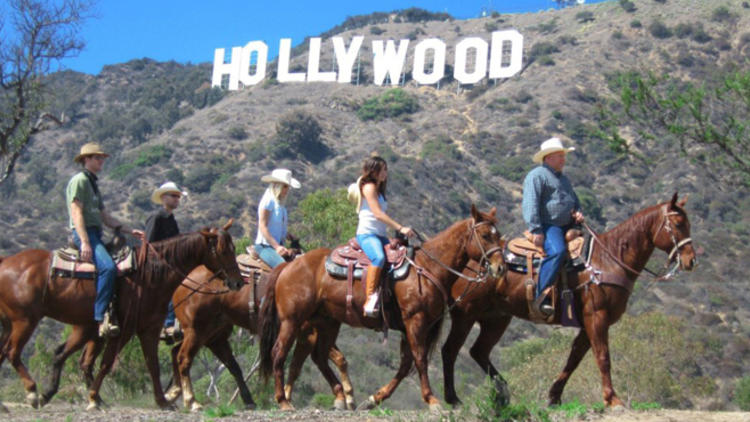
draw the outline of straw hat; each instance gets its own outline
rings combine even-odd
[[[156,204],[162,204],[162,195],[168,193],[175,193],[181,196],[187,196],[188,193],[179,189],[177,185],[173,182],[166,182],[154,191],[151,196],[151,201]]]
[[[552,153],[560,151],[567,153],[575,150],[575,148],[573,147],[566,148],[562,145],[562,141],[557,137],[553,137],[541,143],[540,149],[533,157],[533,162],[538,163],[543,163],[544,157]]]
[[[109,157],[109,154],[105,153],[97,143],[87,143],[81,147],[80,153],[74,158],[74,162],[82,163],[84,158],[88,156],[95,155],[100,155],[105,157]]]
[[[359,186],[362,177],[359,177],[356,182],[349,185],[347,191],[348,191],[347,196],[348,201],[353,205],[356,204],[356,210],[359,211],[361,204],[362,199],[361,196],[361,192]]]
[[[262,182],[271,183],[275,182],[278,183],[282,183],[297,189],[301,187],[300,182],[292,177],[292,173],[291,170],[285,169],[275,169],[269,174],[262,177],[261,180]]]

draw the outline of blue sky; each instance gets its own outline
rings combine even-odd
[[[214,49],[241,46],[252,40],[264,40],[269,46],[271,55],[275,55],[280,38],[291,38],[295,46],[307,36],[319,34],[342,22],[349,16],[417,7],[437,12],[446,12],[460,19],[477,17],[483,9],[507,13],[531,12],[552,8],[557,4],[552,0],[431,0],[384,0],[373,2],[352,0],[346,1],[337,0],[275,1],[246,2],[227,0],[200,1],[194,0],[99,0],[94,16],[82,26],[82,34],[87,46],[78,57],[67,59],[62,63],[65,68],[92,74],[100,73],[102,66],[146,57],[161,61],[174,60],[183,63],[213,62]],[[605,0],[587,0],[586,3],[597,3]]]

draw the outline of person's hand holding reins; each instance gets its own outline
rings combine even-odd
[[[80,257],[83,262],[93,262],[92,257],[93,259],[93,252],[91,246],[88,242],[84,243],[82,241],[80,249]]]
[[[583,223],[585,219],[581,211],[573,211],[571,214],[576,224],[583,224]]]
[[[403,235],[408,237],[412,237],[416,236],[416,234],[411,227],[405,226],[401,226],[401,228],[397,231]]]
[[[284,245],[279,245],[279,246],[275,248],[275,250],[279,255],[283,257],[289,256],[293,253],[288,249],[283,246]]]
[[[540,233],[541,234],[533,234],[533,241],[534,245],[539,247],[543,247],[545,238],[544,234]]]

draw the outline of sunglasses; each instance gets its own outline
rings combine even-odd
[[[179,194],[171,193],[167,193],[169,194],[165,194],[165,196],[169,196],[175,198],[179,198],[177,199],[181,198],[181,195]]]

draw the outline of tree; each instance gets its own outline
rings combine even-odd
[[[63,59],[75,56],[82,50],[84,43],[78,34],[80,27],[92,5],[89,0],[9,0],[8,7],[0,9],[0,13],[5,12],[0,21],[0,183],[4,182],[11,174],[18,158],[34,135],[49,128],[49,122],[60,124],[64,120],[45,111],[45,99],[48,95],[45,78],[54,66]]]
[[[296,222],[290,231],[301,240],[305,250],[309,250],[321,247],[332,247],[344,243],[355,234],[357,223],[357,214],[355,210],[355,206],[348,202],[346,190],[342,188],[334,192],[329,189],[318,190],[308,195],[299,203],[290,220]]]
[[[623,126],[623,122],[636,125],[640,137],[646,141],[677,146],[681,152],[701,165],[713,170],[714,177],[729,181],[736,179],[745,184],[750,184],[750,103],[750,71],[718,70],[715,77],[698,84],[683,81],[666,75],[661,77],[637,72],[622,73],[611,85],[619,95],[608,111],[607,126],[603,131],[612,145],[619,146],[622,152],[629,152],[628,144],[617,129]]]

